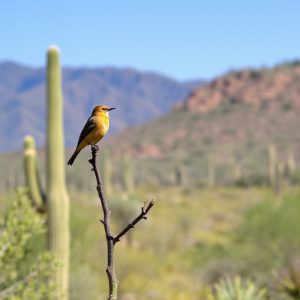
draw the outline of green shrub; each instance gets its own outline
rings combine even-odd
[[[19,191],[16,199],[13,201],[0,221],[0,299],[11,299],[15,300],[22,299],[30,299],[34,300],[43,299],[47,296],[51,295],[52,285],[47,283],[49,276],[55,265],[53,256],[44,250],[42,246],[42,236],[45,231],[44,220],[41,216],[34,211],[29,200],[25,195],[24,191]]]
[[[257,286],[253,281],[249,280],[243,280],[238,276],[234,278],[229,278],[221,279],[218,283],[214,285],[213,290],[208,297],[209,300],[266,300],[267,298],[266,294],[266,290]]]

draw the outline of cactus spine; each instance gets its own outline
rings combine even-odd
[[[59,50],[55,47],[49,47],[47,55],[47,104],[48,108],[47,113],[47,160],[46,164],[47,174],[47,188],[46,192],[47,202],[48,224],[48,242],[49,250],[55,253],[62,266],[54,271],[53,280],[56,286],[55,299],[68,299],[68,284],[69,254],[69,201],[66,189],[65,178],[64,140],[63,133],[63,108],[61,82],[61,74],[59,58]]]
[[[40,212],[45,212],[45,195],[43,195],[41,186],[38,174],[37,162],[36,155],[35,142],[32,136],[25,136],[24,141],[24,168],[26,185],[28,189],[29,196],[32,201],[35,208]]]

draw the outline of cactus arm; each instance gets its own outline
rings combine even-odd
[[[34,206],[38,212],[45,213],[45,195],[43,194],[39,176],[38,172],[37,163],[35,144],[34,138],[31,136],[25,136],[24,139],[24,154],[23,152],[24,166],[25,180],[28,190],[29,196],[32,201]]]
[[[276,176],[277,178],[277,155],[276,146],[273,144],[269,144],[268,148],[269,162],[269,178],[270,186],[273,188],[275,188],[277,179]]]
[[[216,178],[215,171],[215,156],[213,154],[209,154],[208,159],[208,168],[207,173],[208,171],[207,177],[207,183],[209,188],[213,188],[214,187],[216,183],[215,182],[215,176]]]
[[[127,155],[123,157],[123,175],[124,187],[125,191],[128,195],[132,194],[132,193],[134,189],[134,178],[133,165],[131,160],[129,156],[128,157]]]

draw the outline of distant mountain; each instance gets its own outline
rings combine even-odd
[[[120,171],[123,166],[123,156],[131,158],[137,183],[154,185],[167,184],[206,185],[211,177],[213,167],[216,182],[222,184],[264,184],[268,182],[269,166],[268,147],[276,147],[278,168],[283,176],[290,174],[293,167],[297,171],[293,176],[294,182],[300,182],[300,62],[295,62],[268,69],[250,69],[227,73],[191,91],[184,90],[187,96],[184,102],[177,101],[170,112],[149,122],[115,134],[105,140],[105,148],[112,158],[113,178],[122,186]],[[68,182],[79,188],[92,187],[89,179],[81,174],[84,168],[88,169],[87,161],[90,156],[90,150],[83,151],[72,168],[67,168]],[[0,188],[9,179],[12,183],[20,177],[21,155],[0,155],[0,167],[5,175],[0,182]],[[1,130],[6,130],[5,136],[11,138],[10,129],[15,123],[22,128],[29,123],[20,118],[17,123],[11,122],[5,127],[1,126]],[[33,118],[31,124],[35,124],[34,107],[24,106],[24,111]],[[5,86],[12,86],[16,89],[13,78],[7,76]],[[5,117],[10,118],[10,111],[6,109]],[[119,119],[112,113],[114,124]],[[70,148],[65,155],[68,159],[71,153]],[[75,95],[70,99],[84,98]],[[36,127],[32,126],[30,130],[34,131]],[[77,84],[78,90],[83,85]],[[133,109],[125,106],[124,110]],[[79,114],[80,108],[74,111]],[[14,165],[14,170],[8,170]],[[21,71],[26,73],[26,68]],[[0,84],[4,80],[0,78]],[[33,95],[30,99],[36,99]],[[81,107],[85,107],[80,101]],[[42,160],[44,155],[40,153]],[[156,99],[156,103],[161,103]]]
[[[121,69],[110,67],[104,68],[63,68],[63,86],[65,121],[65,131],[66,145],[70,147],[74,146],[81,129],[92,108],[97,104],[105,104],[118,108],[111,115],[111,132],[121,131],[129,126],[141,124],[169,112],[173,105],[183,100],[197,84],[201,85],[202,81],[189,82],[185,83],[151,72],[141,72],[131,69]],[[41,68],[33,68],[20,65],[13,62],[2,62],[0,66],[0,152],[21,149],[23,136],[27,134],[33,134],[39,146],[43,145],[45,128],[45,70]]]
[[[286,102],[286,104],[291,106],[298,110],[300,109],[300,62],[297,61],[289,64],[283,64],[271,69],[259,69],[255,70],[247,69],[229,73],[195,89],[185,102],[183,102],[177,106],[180,109],[193,111],[201,113],[205,113],[213,110],[224,103],[239,104],[248,104],[253,107],[265,107],[269,111],[276,108],[282,107],[282,102]]]
[[[239,168],[239,174],[243,173],[249,176],[268,176],[268,147],[270,143],[276,146],[279,160],[282,166],[289,160],[300,161],[300,62],[287,63],[271,69],[249,69],[228,73],[211,81],[196,89],[188,96],[186,100],[175,107],[171,113],[145,125],[132,129],[129,137],[123,133],[115,135],[109,140],[108,144],[114,157],[119,157],[124,153],[133,156],[139,171],[147,169],[152,173],[152,181],[170,182],[175,179],[175,171],[178,166],[183,167],[190,181],[196,184],[206,180],[209,157],[213,157],[217,168],[222,168],[216,173],[223,178],[234,178],[234,166]],[[124,141],[119,145],[118,140]]]

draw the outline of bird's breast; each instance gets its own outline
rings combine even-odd
[[[97,133],[102,137],[106,134],[109,128],[109,118],[105,116],[97,117],[96,117],[94,121],[95,121],[97,129]]]

